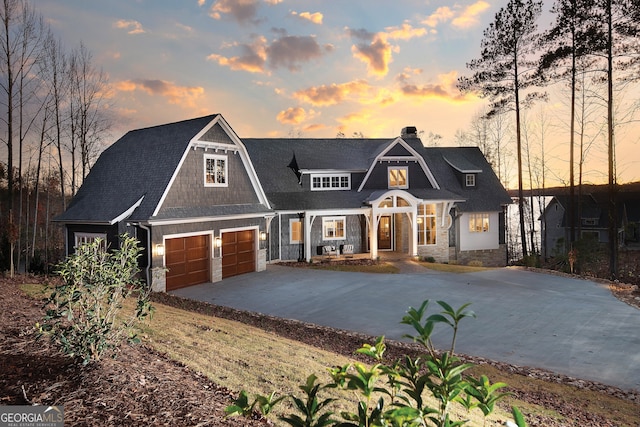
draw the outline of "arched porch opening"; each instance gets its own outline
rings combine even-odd
[[[416,222],[418,207],[422,201],[404,190],[393,189],[385,192],[368,202],[371,206],[371,210],[370,215],[367,220],[369,231],[369,246],[372,259],[377,259],[379,250],[394,249],[399,249],[395,245],[396,231],[394,228],[394,218],[406,216],[407,221],[402,223],[407,225],[406,233],[402,233],[403,238],[407,239],[407,245],[406,253],[410,256],[417,256],[418,249],[416,235]],[[388,239],[390,239],[390,247],[386,247],[380,248],[380,244],[385,245]]]

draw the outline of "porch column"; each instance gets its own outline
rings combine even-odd
[[[312,247],[311,236],[311,227],[315,218],[315,215],[309,215],[308,213],[304,215],[304,237],[305,259],[306,262],[310,262],[312,255],[312,250],[311,245]]]
[[[410,242],[410,255],[415,258],[418,254],[418,240],[417,235],[418,231],[417,222],[417,206],[413,206],[413,211],[407,215],[409,215],[409,220],[411,229],[409,234]]]
[[[374,210],[372,213],[371,217],[369,234],[371,259],[377,259],[378,255],[378,227],[380,215]]]

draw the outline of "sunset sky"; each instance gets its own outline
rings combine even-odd
[[[466,63],[479,56],[482,33],[507,0],[395,0],[323,0],[37,0],[32,2],[69,50],[82,41],[93,55],[94,64],[108,75],[118,122],[112,142],[130,130],[220,112],[240,137],[335,137],[339,131],[349,136],[358,131],[368,137],[397,137],[404,126],[416,126],[421,132],[442,135],[441,145],[454,145],[456,130],[466,130],[485,102],[471,95],[462,95],[455,86],[458,77],[468,73]],[[554,124],[546,139],[550,175],[546,178],[565,183],[568,176],[568,148],[562,103],[553,98],[544,107]],[[618,137],[618,170],[621,183],[640,179],[639,130],[627,127]],[[606,155],[604,137],[598,137],[590,152],[586,181],[606,181]],[[537,106],[529,115],[540,114]],[[511,177],[507,185],[516,186]]]

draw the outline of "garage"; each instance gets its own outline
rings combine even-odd
[[[255,271],[256,261],[255,234],[255,230],[245,230],[222,233],[222,279],[237,275]]]
[[[196,236],[183,237],[168,239],[165,242],[165,264],[168,270],[166,274],[166,290],[168,291],[203,283],[210,281],[210,235],[200,235]]]

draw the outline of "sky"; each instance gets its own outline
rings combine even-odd
[[[479,56],[482,34],[507,0],[397,0],[392,2],[380,0],[32,0],[33,5],[68,49],[76,48],[81,41],[92,54],[94,64],[109,76],[112,111],[116,118],[111,143],[123,135],[126,131],[220,112],[240,137],[294,137],[321,138],[358,133],[368,137],[398,137],[403,127],[415,125],[425,138],[430,134],[441,135],[440,146],[455,145],[456,131],[465,130],[487,102],[471,94],[461,94],[456,87],[458,77],[470,74],[465,64]],[[568,140],[562,118],[562,92],[543,107],[557,123],[545,138],[548,181],[558,185],[568,180]],[[617,138],[618,174],[620,183],[640,180],[639,130],[627,127]],[[586,181],[599,183],[606,181],[606,146],[603,138],[596,140],[588,158]],[[516,186],[512,172],[506,186]]]

